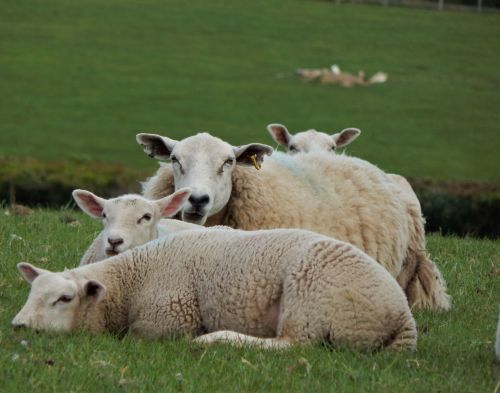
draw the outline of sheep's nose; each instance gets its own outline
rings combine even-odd
[[[194,208],[200,209],[207,205],[210,201],[210,199],[209,195],[205,194],[204,195],[198,196],[191,195],[188,200]]]
[[[113,247],[119,246],[119,245],[123,244],[124,241],[123,238],[108,238],[108,243]]]
[[[25,323],[14,322],[14,320],[11,324],[14,330],[19,330],[27,327]]]

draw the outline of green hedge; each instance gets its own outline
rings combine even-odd
[[[139,182],[147,177],[146,173],[128,168],[122,165],[102,162],[67,160],[60,162],[48,162],[30,158],[0,158],[0,200],[7,202],[15,202],[32,206],[58,207],[72,202],[71,191],[76,188],[87,189],[101,196],[108,197],[130,192],[140,192]]]
[[[105,197],[117,196],[124,193],[141,191],[139,182],[152,174],[111,163],[88,161],[76,161],[48,162],[35,159],[0,158],[0,200],[6,203],[13,202],[31,206],[58,207],[72,204],[71,191],[76,188],[83,188]],[[500,183],[490,182],[441,182],[418,178],[409,178],[410,182],[414,188],[421,202],[423,212],[427,220],[426,228],[428,232],[439,232],[445,234],[469,235],[481,237],[500,238]]]

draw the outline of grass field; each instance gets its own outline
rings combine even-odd
[[[301,392],[307,391],[324,392],[338,391],[347,392],[493,392],[500,382],[500,365],[495,362],[492,348],[498,314],[500,288],[498,284],[500,249],[498,242],[438,237],[429,237],[429,249],[445,276],[454,302],[452,310],[447,313],[415,312],[419,333],[418,351],[412,354],[392,354],[384,351],[372,354],[363,354],[344,349],[317,347],[303,347],[280,353],[220,346],[208,349],[185,341],[156,341],[138,340],[127,336],[121,341],[109,335],[93,336],[83,333],[61,335],[11,330],[9,323],[26,299],[29,287],[20,277],[14,265],[20,261],[28,261],[48,269],[57,270],[74,267],[101,224],[82,214],[64,211],[38,211],[31,217],[6,216],[0,211],[0,391],[13,392],[166,391],[247,392],[268,391]],[[67,217],[79,220],[80,226],[69,226]]]
[[[271,143],[264,126],[271,122],[282,122],[295,132],[310,127],[333,132],[349,126],[361,127],[364,135],[349,148],[350,152],[372,161],[386,170],[406,175],[427,176],[439,179],[472,179],[499,180],[500,110],[500,16],[349,5],[337,7],[330,2],[288,0],[224,1],[134,0],[25,2],[7,0],[0,2],[0,76],[2,87],[0,94],[0,155],[40,157],[53,160],[63,158],[108,160],[153,171],[155,164],[147,159],[135,143],[134,136],[138,131],[156,132],[179,139],[201,130],[207,130],[235,144],[256,141]],[[371,88],[342,89],[337,87],[302,84],[290,75],[296,67],[323,67],[333,63],[353,72],[363,68],[369,75],[381,69],[389,73],[389,83]]]

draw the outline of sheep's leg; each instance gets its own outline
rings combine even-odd
[[[291,346],[290,342],[281,338],[263,338],[255,337],[239,333],[232,331],[224,330],[211,333],[205,334],[196,338],[194,341],[200,343],[206,344],[223,343],[227,343],[238,346],[245,346],[256,347],[264,349],[283,349]]]

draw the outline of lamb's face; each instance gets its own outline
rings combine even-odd
[[[89,301],[96,302],[100,300],[105,292],[105,288],[98,281],[88,280],[78,283],[67,273],[53,273],[25,263],[19,263],[18,268],[26,280],[33,285],[25,305],[12,321],[12,326],[16,328],[25,327],[39,330],[58,331],[70,331],[77,327],[75,325],[76,315],[83,306]]]
[[[154,203],[143,198],[131,196],[126,196],[107,200],[103,207],[102,216],[104,228],[103,245],[107,255],[111,256],[116,255],[134,247],[141,245],[156,238],[157,236],[157,225],[161,217],[160,210]]]
[[[189,187],[192,191],[191,195],[182,210],[182,220],[189,222],[203,225],[209,216],[216,214],[222,210],[229,200],[232,189],[232,173],[236,165],[258,166],[263,160],[263,155],[272,153],[272,148],[268,146],[259,144],[252,144],[236,147],[206,133],[202,133],[177,141],[154,134],[137,134],[137,140],[147,154],[158,159],[170,159],[173,167],[175,189],[177,190],[182,187]]]
[[[325,151],[330,151],[334,152],[337,148],[337,144],[332,136],[325,133],[314,130],[310,130],[306,131],[300,132],[290,137],[289,143],[287,147],[289,154],[294,154],[300,152],[308,153],[314,150]]]
[[[158,237],[157,226],[161,218],[172,217],[180,210],[190,194],[190,189],[181,189],[171,195],[156,201],[152,201],[138,195],[130,194],[108,200],[98,197],[90,192],[83,190],[74,190],[73,196],[78,205],[88,214],[95,218],[102,218],[104,227],[102,238],[103,242],[102,246],[108,256],[116,255],[134,247],[142,245]]]
[[[267,129],[275,141],[286,148],[289,154],[295,154],[300,152],[305,153],[309,153],[315,151],[329,151],[334,152],[339,148],[346,146],[359,136],[361,130],[353,128],[349,128],[332,135],[312,129],[291,135],[286,128],[286,127],[280,124],[270,124]]]

